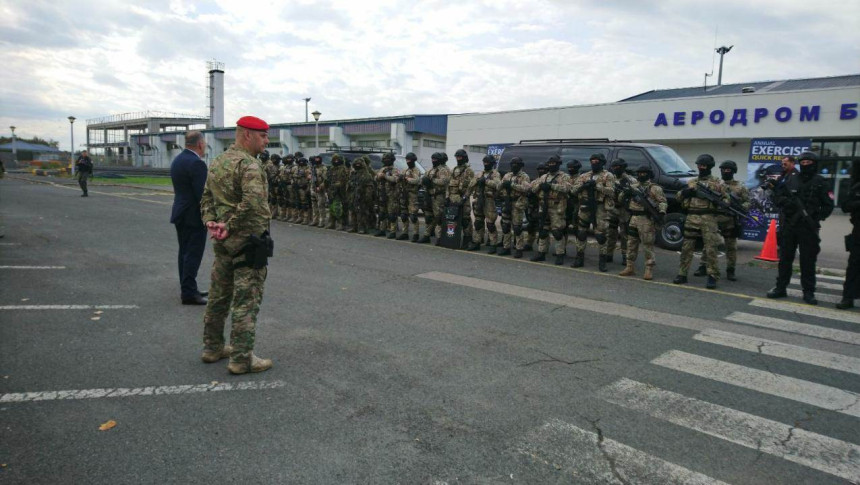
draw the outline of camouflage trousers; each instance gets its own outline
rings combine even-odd
[[[468,241],[472,240],[473,226],[471,215],[471,205],[468,200],[464,201],[462,196],[458,195],[450,195],[450,205],[458,204],[462,204],[461,216],[463,241]],[[444,218],[444,211],[443,213],[443,220]]]
[[[620,249],[623,255],[627,249],[627,237],[630,215],[626,209],[616,207],[609,211],[609,215],[607,231],[607,254],[614,254],[616,246],[620,244]]]
[[[443,228],[445,205],[445,195],[443,193],[430,196],[431,198],[431,204],[429,213],[425,211],[425,228],[424,235],[429,237],[434,235],[438,238],[441,237]]]
[[[718,228],[724,240],[726,249],[726,264],[727,268],[735,268],[737,259],[737,243],[739,234],[739,228],[737,225],[736,220],[732,217],[721,215],[717,217]]]
[[[403,231],[408,234],[410,231],[410,225],[412,234],[419,234],[419,222],[418,213],[419,209],[418,198],[418,192],[410,190],[406,195],[406,207],[401,207],[400,218],[403,225]]]
[[[707,274],[718,279],[720,274],[717,264],[717,250],[720,240],[716,215],[710,214],[688,214],[684,224],[684,239],[682,247],[680,261],[679,274],[686,277],[692,260],[697,238],[701,238],[704,244],[702,259],[707,268]]]
[[[325,203],[326,197],[324,192],[319,193],[314,191],[311,195],[312,207],[312,214],[311,225],[325,226],[329,213],[327,204]]]
[[[478,244],[483,244],[485,229],[488,236],[487,244],[493,246],[497,245],[498,237],[496,224],[497,216],[496,207],[494,198],[485,196],[483,207],[478,207],[478,203],[476,200],[474,210],[475,216],[473,236],[472,241]]]
[[[211,284],[204,319],[204,349],[212,351],[217,351],[223,348],[225,342],[224,331],[226,319],[230,314],[231,318],[230,344],[234,347],[229,361],[238,363],[248,362],[255,345],[255,326],[263,295],[264,284],[267,276],[267,267],[257,270],[250,267],[234,268],[234,264],[245,259],[244,255],[233,257],[246,241],[233,237],[224,242],[215,242],[213,246],[215,257],[211,274]]]
[[[382,228],[388,232],[396,233],[398,228],[397,217],[400,212],[400,205],[399,194],[393,190],[389,190],[387,196],[386,210],[387,218]]]
[[[608,215],[604,205],[598,203],[595,218],[596,223],[592,228],[597,242],[599,246],[599,255],[607,255],[607,239],[606,235],[608,226]],[[582,254],[586,247],[587,239],[587,231],[592,225],[590,221],[591,213],[587,206],[581,206],[578,215],[578,222],[576,248],[578,254]]]
[[[654,266],[656,263],[654,250],[654,246],[656,231],[656,227],[653,221],[646,215],[633,215],[628,223],[627,236],[626,253],[628,265],[634,263],[638,256],[639,246],[641,241],[645,255],[645,266]]]
[[[538,252],[543,253],[549,252],[548,251],[551,238],[555,243],[554,254],[557,255],[565,254],[564,234],[564,230],[566,226],[566,199],[558,199],[556,200],[550,200],[547,205],[547,214],[543,215],[543,227],[540,227],[538,233],[539,237],[538,242]]]
[[[504,217],[502,222],[503,242],[503,247],[507,249],[517,249],[522,250],[527,242],[527,234],[524,230],[523,222],[525,214],[525,207],[514,204],[511,210],[511,221],[506,221]]]

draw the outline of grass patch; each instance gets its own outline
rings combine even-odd
[[[172,184],[170,177],[157,177],[135,176],[126,176],[122,178],[105,178],[96,176],[92,180],[96,182],[114,184],[137,184],[146,185],[167,186],[171,186]]]

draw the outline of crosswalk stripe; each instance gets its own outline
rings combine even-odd
[[[830,283],[818,281],[816,283],[816,289],[824,289],[843,290],[843,284]],[[796,278],[792,278],[790,281],[791,284],[800,286],[801,284],[800,279]]]
[[[815,292],[815,298],[820,301],[818,302],[836,303],[840,302],[842,299],[841,295],[837,295],[819,292]],[[794,297],[800,298],[804,295],[802,290],[788,288],[786,291],[789,296]]]
[[[711,329],[695,334],[694,339],[710,343],[782,358],[813,365],[860,375],[860,359],[852,357],[764,339]]]
[[[600,390],[597,395],[604,400],[626,408],[644,413],[656,418],[827,473],[851,481],[860,481],[860,446],[746,413],[689,397],[642,383],[624,378]]]
[[[73,390],[30,392],[0,394],[0,403],[30,402],[41,401],[70,400],[134,397],[189,394],[214,392],[248,390],[279,389],[286,386],[286,381],[276,380],[271,382],[257,381],[249,381],[233,383],[217,383],[190,385],[156,386],[137,388],[108,388]]]
[[[9,310],[13,311],[26,310],[90,310],[88,309],[105,310],[132,309],[138,309],[138,305],[1,305],[0,310]]]
[[[757,307],[795,313],[833,320],[855,323],[860,324],[860,313],[846,311],[842,311],[814,306],[797,304],[765,299],[755,299],[749,302],[749,305]]]
[[[822,279],[836,281],[843,283],[846,277],[842,276],[836,276],[828,275],[816,274],[816,279]]]
[[[561,468],[572,471],[578,482],[616,484],[628,483],[647,484],[656,484],[677,483],[703,485],[707,484],[716,485],[725,483],[710,477],[666,461],[593,432],[588,431],[557,419],[553,419],[536,430],[529,433],[517,451],[525,455]]]
[[[819,407],[825,409],[853,416],[860,417],[860,394],[816,383],[735,364],[675,350],[670,350],[650,362],[663,367],[771,395]]]
[[[846,331],[819,326],[807,324],[771,317],[740,312],[734,312],[724,318],[731,321],[805,335],[856,345],[860,345],[860,333]]]

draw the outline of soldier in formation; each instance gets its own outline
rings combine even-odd
[[[615,194],[615,207],[609,211],[607,234],[607,249],[606,262],[609,263],[613,262],[616,245],[620,245],[621,257],[621,264],[626,266],[627,230],[630,217],[625,204],[621,200],[624,195],[624,189],[637,181],[635,178],[627,173],[627,163],[623,158],[619,158],[612,161],[610,165],[610,170],[616,179]]]
[[[422,178],[422,183],[426,189],[425,204],[424,210],[425,214],[425,229],[423,237],[419,239],[417,243],[430,243],[432,235],[436,237],[436,245],[440,245],[443,227],[446,196],[446,191],[451,177],[451,173],[445,164],[447,157],[438,152],[431,156],[432,167]]]
[[[498,240],[496,222],[497,218],[496,205],[496,198],[502,179],[498,171],[494,169],[496,161],[492,155],[486,155],[482,160],[484,170],[473,180],[471,191],[475,199],[474,212],[475,216],[473,237],[471,243],[467,249],[471,251],[479,250],[484,241],[484,231],[486,227],[487,236],[488,254],[496,254]]]
[[[322,228],[326,226],[328,214],[328,200],[326,182],[328,168],[322,164],[322,156],[316,155],[311,157],[311,165],[310,169],[311,177],[311,206],[312,216],[310,225]]]
[[[653,269],[656,264],[654,245],[656,230],[661,224],[667,210],[667,200],[661,186],[652,181],[654,175],[652,170],[648,164],[644,164],[636,169],[636,181],[624,189],[623,193],[630,219],[627,230],[626,268],[619,275],[624,276],[634,276],[640,241],[643,247],[645,255],[645,267],[643,279],[648,280],[653,279]]]
[[[400,218],[403,225],[403,232],[398,239],[405,240],[409,238],[410,228],[412,233],[411,242],[418,242],[419,238],[419,191],[421,183],[420,169],[416,166],[417,156],[411,152],[406,154],[407,171],[400,175],[400,180],[402,192],[402,197]]]
[[[564,237],[565,254],[569,240],[571,236],[576,237],[577,231],[577,217],[579,206],[579,200],[578,196],[572,189],[573,181],[578,177],[582,167],[581,163],[578,159],[573,159],[566,165],[569,177],[570,189],[568,196],[567,209],[565,217],[566,221],[566,227]]]
[[[510,164],[510,170],[502,179],[500,193],[504,198],[501,223],[503,236],[503,246],[500,255],[508,255],[514,250],[514,258],[522,258],[525,245],[524,222],[528,205],[528,196],[531,190],[530,177],[522,170],[524,165],[521,157],[512,157]]]
[[[471,209],[470,198],[472,183],[475,177],[474,171],[469,167],[468,160],[469,160],[467,152],[463,149],[458,149],[455,153],[456,166],[451,172],[448,185],[447,196],[447,204],[459,206],[462,225],[462,232],[464,241],[471,241],[472,237]]]
[[[585,254],[588,230],[591,229],[599,246],[599,271],[606,272],[608,214],[615,206],[615,186],[616,180],[613,174],[605,170],[606,157],[601,153],[595,153],[590,158],[591,170],[581,175],[573,182],[571,190],[578,198],[580,204],[578,214],[577,240],[576,245],[577,252],[572,267],[583,267]]]
[[[346,202],[349,179],[348,169],[344,164],[343,158],[338,154],[332,155],[332,166],[327,170],[326,179],[327,177],[326,185],[329,202],[329,206],[327,209],[329,213],[329,222],[326,228],[338,230],[344,230],[346,225],[345,221],[347,208]]]
[[[397,237],[397,219],[400,212],[400,171],[394,167],[395,156],[391,153],[387,153],[382,156],[383,166],[377,175],[379,201],[380,213],[379,222],[380,228],[376,235],[393,239]]]

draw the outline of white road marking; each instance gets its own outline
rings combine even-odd
[[[765,299],[754,299],[748,304],[752,306],[806,315],[833,320],[856,323],[860,324],[860,313],[846,311],[842,311],[814,306],[797,304]]]
[[[815,297],[819,302],[836,303],[840,302],[842,299],[841,295],[836,295],[819,292],[815,292]],[[802,290],[788,288],[786,291],[789,296],[794,297],[801,298],[803,294]]]
[[[816,284],[816,289],[826,289],[843,290],[843,284],[829,283],[817,281]],[[802,284],[798,278],[792,278],[789,282],[794,285],[800,286]]]
[[[577,483],[619,484],[624,483],[651,484],[676,484],[715,485],[724,483],[702,474],[663,460],[614,440],[603,437],[560,420],[554,419],[528,434],[516,451],[540,461],[573,472]],[[614,468],[610,465],[609,459],[613,460]]]
[[[816,279],[822,279],[836,281],[841,282],[839,283],[844,282],[845,278],[844,276],[836,276],[828,275],[816,274]]]
[[[0,246],[19,246],[22,244],[20,243],[9,243],[3,242],[5,243],[0,243]]]
[[[734,312],[726,317],[726,320],[752,325],[806,335],[824,339],[847,343],[854,345],[860,345],[860,333],[852,332],[815,325],[805,324],[777,318],[740,312]]]
[[[43,270],[53,270],[66,269],[66,266],[0,266],[0,269],[11,269],[26,270],[30,269]]]
[[[232,384],[227,383],[167,386],[155,386],[136,388],[112,388],[54,391],[11,393],[0,395],[0,403],[70,400],[150,396],[189,394],[212,392],[273,389],[286,387],[286,381],[277,380],[268,382],[246,381]]]
[[[91,309],[104,310],[135,309],[140,307],[136,305],[7,305],[5,306],[0,306],[0,310],[87,310]]]
[[[813,365],[856,374],[860,374],[860,359],[852,357],[769,340],[711,329],[695,335],[693,339],[710,343],[777,357]]]
[[[807,404],[860,418],[860,394],[812,382],[696,355],[675,350],[671,350],[651,361],[652,364],[724,383]]]
[[[725,407],[688,397],[656,387],[627,379],[623,379],[599,391],[598,395],[605,400],[623,407],[645,413],[656,418],[793,462],[854,482],[860,481],[860,446]]]

